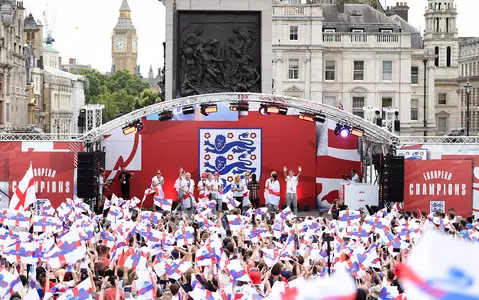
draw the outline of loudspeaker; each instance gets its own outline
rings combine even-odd
[[[98,155],[94,152],[79,152],[78,155],[77,185],[77,194],[79,198],[90,199],[96,198],[98,194],[98,181],[97,177],[99,172],[98,168]]]
[[[394,123],[394,131],[396,132],[400,132],[400,120],[395,120]]]
[[[404,202],[404,157],[400,156],[387,156],[384,160],[384,169],[382,186],[383,188],[383,199],[385,203],[392,202]]]
[[[304,207],[304,212],[309,212],[310,210],[310,205],[309,204],[305,204]]]
[[[382,127],[382,118],[377,118],[376,121],[376,125],[380,127]]]
[[[97,157],[99,165],[100,168],[105,169],[106,156],[106,152],[97,152]]]
[[[85,109],[81,109],[78,117],[78,127],[82,128],[85,127],[86,119],[86,111]]]

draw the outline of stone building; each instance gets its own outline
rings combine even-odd
[[[23,2],[19,1],[5,0],[1,0],[0,3],[0,127],[7,130],[21,127],[27,123],[27,104],[26,81],[25,51],[24,47],[25,43],[23,32],[24,21],[23,17],[24,11]]]
[[[88,70],[92,69],[92,66],[91,65],[83,64],[79,64],[75,58],[70,58],[68,64],[63,64],[61,65],[61,69],[66,72],[70,72],[71,73],[77,71],[84,70]]]
[[[458,89],[461,102],[461,126],[464,130],[466,128],[467,96],[465,87],[468,81],[471,86],[471,90],[469,95],[470,127],[470,135],[479,135],[479,37],[467,37],[465,38],[460,38],[460,52],[458,64],[459,64],[459,84]]]
[[[127,0],[123,0],[120,10],[120,15],[117,24],[113,30],[112,41],[112,72],[123,70],[127,70],[132,74],[137,74],[138,40],[136,29],[132,22],[131,15],[131,11]]]
[[[44,89],[43,91],[45,107],[45,124],[46,132],[63,134],[68,133],[77,133],[78,129],[77,122],[80,108],[85,104],[85,100],[84,91],[85,81],[84,77],[76,75],[46,66],[44,68]]]
[[[275,93],[315,100],[334,106],[343,106],[345,110],[364,117],[368,109],[383,110],[383,119],[390,118],[392,111],[398,111],[401,122],[401,134],[410,135],[441,135],[459,127],[459,104],[457,94],[457,72],[458,44],[456,22],[456,9],[452,0],[443,1],[442,7],[430,0],[425,16],[426,26],[424,41],[420,32],[407,22],[409,8],[406,3],[399,2],[384,9],[377,0],[291,0],[279,1],[273,0],[273,73]]]

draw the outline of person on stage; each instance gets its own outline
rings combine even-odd
[[[265,205],[268,209],[269,212],[271,212],[271,210],[269,198],[269,190],[272,179],[272,176],[266,180],[265,184],[264,193]],[[272,172],[271,175],[273,174]]]
[[[260,203],[259,195],[259,191],[260,185],[256,178],[256,174],[254,174],[251,176],[251,180],[249,182],[247,187],[249,191],[249,199],[254,209],[260,208],[259,207],[259,201]]]
[[[160,170],[157,170],[156,174],[152,179],[150,188],[153,189],[157,187],[162,189],[164,185],[164,179],[162,175]]]
[[[122,198],[125,200],[129,200],[130,198],[130,182],[133,178],[133,173],[127,172],[125,166],[121,166],[121,171],[117,178],[120,182]]]
[[[185,171],[181,167],[179,171],[179,176],[175,181],[174,187],[177,193],[177,198],[178,204],[175,208],[174,210],[175,212],[179,210],[181,208],[183,199],[183,193],[182,184],[185,180]]]
[[[287,187],[286,196],[286,200],[287,206],[288,206],[293,210],[295,215],[297,215],[297,187],[299,179],[300,173],[301,175],[302,169],[300,165],[298,168],[298,173],[295,177],[293,170],[289,170],[289,171],[287,175],[287,169],[285,165],[284,169],[284,173],[286,181],[286,189]]]
[[[351,169],[351,178],[350,182],[353,183],[359,183],[359,175],[357,173],[356,169],[352,168],[354,169]]]
[[[235,175],[234,180],[234,181],[231,186],[231,191],[233,192],[233,196],[235,200],[235,201],[240,202],[240,206],[239,207],[243,208],[242,201],[243,203],[243,199],[244,185],[239,175]]]
[[[190,173],[186,173],[184,178],[186,179],[182,180],[181,187],[183,193],[182,206],[182,211],[188,215],[188,216],[192,216],[194,213],[195,204],[196,202],[194,197],[194,193],[195,183],[193,179],[191,179],[191,175]]]
[[[277,174],[274,170],[271,174],[271,179],[269,184],[268,195],[269,193],[268,198],[270,206],[271,211],[276,212],[279,210],[280,192],[280,184],[277,178]]]
[[[244,189],[243,194],[243,203],[242,201],[243,207],[243,211],[247,211],[250,204],[250,200],[249,196],[248,185],[249,184],[251,180],[250,176],[250,172],[246,171],[244,176],[246,177],[243,180],[243,185]]]
[[[198,187],[199,199],[200,200],[210,199],[209,198],[210,190],[209,192],[210,187],[210,183],[208,180],[208,174],[206,173],[202,173],[201,179],[198,183]]]
[[[218,172],[214,172],[214,177],[211,182],[211,187],[212,193],[211,191],[212,200],[215,200],[217,204],[217,212],[223,211],[222,210],[222,196],[223,184]]]

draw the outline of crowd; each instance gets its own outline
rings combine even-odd
[[[279,211],[279,182],[276,172],[267,180],[265,191],[266,208],[260,206],[259,184],[255,176],[235,177],[231,186],[225,188],[217,174],[204,174],[197,186],[197,198],[193,190],[194,184],[189,173],[182,170],[175,184],[178,194],[178,201],[164,199],[161,188],[165,183],[159,170],[141,199],[127,195],[127,190],[122,188],[124,199],[111,195],[106,199],[101,213],[96,214],[79,199],[67,200],[54,210],[49,202],[35,203],[30,211],[0,210],[0,252],[1,256],[0,277],[0,299],[95,299],[112,300],[135,299],[366,299],[424,299],[408,293],[398,276],[410,273],[398,271],[424,232],[430,230],[445,232],[456,239],[479,240],[479,225],[472,217],[455,216],[453,208],[446,212],[401,211],[396,209],[382,209],[371,215],[360,211],[352,211],[342,203],[336,203],[329,211],[308,217],[297,217],[295,191],[299,175],[285,169],[288,208]],[[154,196],[156,211],[142,209],[144,198]]]

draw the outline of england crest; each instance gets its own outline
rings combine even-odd
[[[251,174],[256,174],[258,181],[261,177],[261,129],[199,129],[199,173],[208,172],[214,173],[218,172],[223,180],[226,181],[225,185],[232,183],[235,175],[243,176],[248,170]]]

